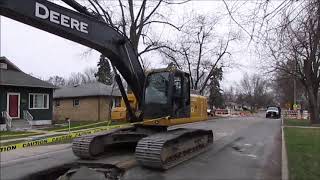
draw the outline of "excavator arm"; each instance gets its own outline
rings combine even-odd
[[[79,137],[73,140],[72,145],[72,150],[75,155],[83,159],[95,159],[106,152],[105,150],[110,147],[116,145],[125,149],[129,149],[129,145],[136,143],[135,155],[137,162],[141,165],[153,168],[166,170],[205,151],[213,142],[213,134],[211,130],[177,128],[179,129],[168,130],[167,126],[175,123],[177,124],[194,121],[190,118],[190,96],[189,75],[172,67],[155,70],[149,73],[146,79],[135,51],[129,40],[125,36],[106,24],[98,14],[92,13],[78,3],[74,0],[61,0],[77,11],[75,11],[65,8],[45,0],[0,0],[0,14],[59,36],[95,49],[110,59],[113,66],[117,68],[129,85],[137,100],[140,108],[143,108],[144,118],[154,119],[147,124],[146,120],[143,123],[131,126]],[[131,109],[119,76],[116,77],[121,92],[132,120],[142,120],[136,117],[130,109]],[[141,106],[145,87],[145,100]],[[176,119],[163,118],[170,116]],[[101,172],[101,167],[96,170]],[[116,148],[115,152],[120,149]]]
[[[143,91],[145,76],[144,72],[141,66],[136,53],[128,38],[104,22],[95,14],[91,13],[84,7],[73,0],[62,0],[80,13],[45,0],[0,0],[0,14],[7,17],[56,35],[75,42],[94,49],[100,52],[107,57],[120,73],[127,82],[138,101],[139,105],[142,101]]]

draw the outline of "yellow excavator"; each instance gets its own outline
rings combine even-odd
[[[169,129],[167,128],[174,125],[207,120],[206,109],[207,103],[204,97],[190,95],[190,74],[173,67],[153,70],[145,74],[139,61],[138,56],[129,39],[115,28],[109,25],[105,22],[100,14],[94,13],[74,0],[61,0],[73,9],[66,8],[46,0],[0,0],[0,15],[10,18],[94,49],[98,51],[108,58],[115,69],[115,79],[118,84],[126,110],[126,117],[130,123],[134,123],[131,126],[90,135],[82,136],[73,140],[72,147],[73,153],[81,159],[96,159],[107,152],[112,152],[112,145],[122,145],[123,149],[127,145],[132,143],[136,144],[135,151],[135,158],[139,164],[150,168],[163,169],[168,169],[206,150],[213,142],[213,134],[211,130],[187,128]],[[120,75],[125,79],[133,94],[135,99],[134,106],[130,106],[130,102],[121,80]]]
[[[191,114],[190,118],[191,122],[192,122],[200,120],[204,120],[208,119],[207,106],[207,97],[196,94],[191,94],[191,110],[190,108]],[[111,120],[115,122],[119,122],[121,123],[128,122],[129,117],[128,112],[123,99],[122,99],[120,103],[120,106],[111,108]],[[137,109],[137,101],[133,93],[129,91],[127,95],[128,99],[130,105],[134,111]]]

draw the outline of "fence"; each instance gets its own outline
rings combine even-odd
[[[31,129],[32,128],[32,124],[33,116],[28,112],[30,111],[24,110],[23,113],[23,117],[26,121],[27,119],[27,121],[30,125]]]
[[[285,118],[296,119],[309,119],[309,115],[308,111],[292,110],[284,110],[284,116]]]
[[[3,111],[2,113],[2,117],[4,117],[7,128],[8,129],[10,129],[12,126],[12,119],[8,113],[7,111]]]
[[[215,112],[215,116],[229,116],[230,115],[230,111],[227,109],[216,109]]]

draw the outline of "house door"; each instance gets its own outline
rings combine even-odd
[[[7,105],[7,109],[10,116],[10,117],[15,118],[20,118],[20,94],[18,93],[8,93],[7,100],[8,98]]]

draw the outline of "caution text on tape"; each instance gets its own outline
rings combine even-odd
[[[73,139],[80,136],[89,134],[93,134],[101,131],[126,127],[137,124],[142,124],[143,122],[137,122],[135,123],[130,123],[126,124],[109,126],[93,128],[88,130],[82,130],[75,132],[70,133],[66,135],[61,135],[53,137],[46,138],[38,140],[28,141],[20,143],[3,146],[0,146],[0,153],[2,152],[6,152],[18,149],[31,147],[60,142]],[[151,120],[143,121],[145,122],[152,121],[156,121],[161,119],[163,118],[160,118]]]
[[[70,133],[66,135],[61,135],[38,140],[28,141],[21,143],[14,144],[3,146],[0,147],[0,153],[23,148],[48,144],[60,142],[73,139],[80,136],[88,134],[91,134],[106,130],[120,128],[130,125],[131,124],[127,124],[123,125],[118,125],[103,127],[96,128],[94,129],[86,130],[75,132]]]

